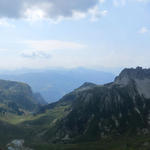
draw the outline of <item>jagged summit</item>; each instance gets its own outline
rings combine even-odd
[[[134,68],[126,68],[119,74],[120,75],[115,78],[115,82],[117,82],[125,78],[132,79],[140,79],[141,80],[146,78],[150,79],[150,69],[148,68],[149,69],[145,69],[141,67],[138,67]]]
[[[131,83],[132,82],[134,82],[135,85],[137,90],[140,95],[145,97],[146,98],[150,98],[150,91],[149,93],[150,85],[150,69],[144,69],[141,67],[136,67],[138,68],[133,69],[135,68],[129,68],[129,69],[127,68],[122,71],[119,75],[119,76],[115,78],[114,84],[118,84],[122,86],[125,86]]]

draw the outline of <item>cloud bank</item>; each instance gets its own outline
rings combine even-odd
[[[31,18],[35,17],[44,18],[42,17],[53,19],[58,19],[64,17],[68,17],[66,18],[72,17],[78,13],[80,13],[80,14],[88,12],[89,9],[93,8],[99,4],[102,3],[104,3],[104,0],[12,0],[0,0],[0,18],[16,18],[14,19],[21,18]]]

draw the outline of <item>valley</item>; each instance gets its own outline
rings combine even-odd
[[[5,95],[1,97],[0,106],[1,110],[0,117],[0,147],[7,150],[7,144],[14,140],[24,140],[24,146],[36,150],[44,149],[45,150],[51,149],[58,150],[73,150],[77,149],[82,150],[86,149],[115,150],[147,150],[150,146],[150,128],[149,124],[150,102],[148,97],[145,92],[150,90],[149,86],[143,86],[143,82],[150,80],[150,70],[138,67],[135,69],[124,69],[119,76],[115,78],[114,82],[102,85],[99,85],[87,82],[71,92],[62,97],[59,101],[49,104],[42,105],[36,101],[36,99],[29,86],[21,83],[1,80],[1,95]],[[26,102],[26,108],[22,103],[22,97]],[[17,95],[21,95],[17,101]],[[10,101],[14,105],[9,106]],[[32,105],[35,109],[30,109]],[[140,82],[140,85],[136,84]]]

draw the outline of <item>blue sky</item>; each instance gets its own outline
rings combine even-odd
[[[150,0],[75,0],[14,0],[12,4],[11,0],[0,0],[0,69],[15,69],[28,68],[32,69],[51,68],[59,67],[68,68],[82,67],[98,69],[107,68],[118,68],[142,66],[145,67],[150,67],[150,18]]]

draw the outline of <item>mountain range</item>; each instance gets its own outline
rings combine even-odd
[[[0,119],[1,119],[0,126],[6,130],[7,135],[4,139],[1,134],[0,139],[5,143],[0,145],[5,148],[6,143],[10,143],[16,139],[23,139],[25,142],[25,146],[37,150],[45,149],[46,150],[50,149],[54,150],[89,150],[93,149],[98,150],[148,150],[150,147],[150,86],[150,69],[144,69],[140,67],[136,68],[126,68],[113,80],[115,81],[105,84],[97,84],[86,82],[76,89],[62,97],[59,101],[49,104],[43,106],[38,104],[39,107],[34,112],[29,109],[25,111],[29,113],[19,115],[14,113],[7,116],[7,120],[2,113]],[[15,103],[19,106],[18,102]],[[12,128],[13,130],[13,136],[12,133]]]
[[[77,89],[70,93],[66,95],[56,103],[45,106],[45,109],[54,109],[55,107],[66,106],[68,111],[67,116],[62,119],[58,125],[56,132],[58,136],[57,138],[60,140],[62,139],[73,140],[80,138],[86,138],[90,140],[105,137],[112,135],[121,135],[127,133],[127,132],[132,133],[139,133],[149,132],[149,127],[150,105],[150,98],[149,94],[150,88],[150,69],[143,69],[138,67],[135,69],[125,69],[121,72],[119,76],[115,78],[114,82],[102,85],[98,85],[91,83],[86,83]],[[42,107],[41,112],[45,112],[44,107]]]
[[[75,69],[63,69],[43,70],[31,70],[24,72],[18,71],[17,73],[15,72],[3,72],[0,74],[0,78],[6,80],[10,80],[15,81],[24,82],[30,85],[35,93],[40,93],[45,100],[50,103],[58,100],[63,96],[78,87],[85,82],[91,82],[99,84],[102,84],[113,81],[114,77],[115,77],[114,74],[101,71],[92,70],[92,69],[81,68],[77,68]]]

